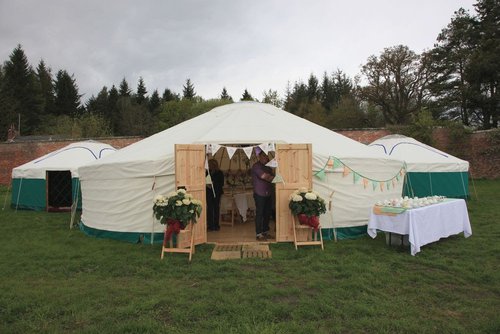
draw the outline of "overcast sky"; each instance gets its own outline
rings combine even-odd
[[[352,77],[360,73],[360,68],[370,55],[379,55],[384,48],[402,44],[419,53],[432,47],[439,33],[450,21],[455,11],[462,7],[474,14],[473,0],[308,0],[301,1],[255,0],[198,0],[147,0],[139,1],[117,0],[0,0],[0,62],[6,61],[17,44],[21,44],[31,64],[35,69],[41,58],[56,72],[62,68],[74,76],[84,103],[91,95],[96,95],[103,86],[118,86],[124,77],[135,92],[139,77],[143,77],[149,95],[157,88],[161,95],[166,87],[180,94],[187,78],[194,84],[196,93],[206,99],[217,98],[225,86],[234,100],[239,100],[245,88],[257,99],[262,99],[263,91],[273,89],[283,96],[288,82],[306,81],[312,72],[320,79],[325,71],[329,73],[339,69]]]

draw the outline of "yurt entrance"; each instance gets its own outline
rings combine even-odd
[[[51,212],[64,211],[69,211],[71,207],[72,203],[72,178],[71,173],[68,169],[63,171],[46,171],[46,185],[47,189],[46,193],[47,199],[47,211]]]
[[[257,160],[255,149],[258,145],[248,144],[250,145],[223,145],[213,154],[208,154],[206,159],[215,159],[224,175],[224,195],[222,196],[219,220],[220,229],[207,232],[206,219],[203,219],[203,230],[198,222],[197,231],[206,235],[205,242],[214,243],[241,243],[256,242],[255,220],[255,207],[251,177],[251,168]],[[275,151],[268,151],[269,160],[275,159],[276,166],[273,170],[282,180],[274,183],[275,187],[273,216],[270,223],[271,232],[274,238],[267,241],[272,242],[293,241],[293,232],[292,219],[288,204],[290,194],[299,187],[312,187],[312,144],[276,144]],[[187,172],[194,173],[196,168],[183,168],[182,165],[188,165],[187,161],[179,156],[179,148],[185,149],[203,145],[176,145],[176,186],[181,186],[196,178],[192,175],[186,180],[182,180]],[[253,148],[250,156],[244,149],[249,147]],[[204,181],[205,165],[198,168],[203,174]],[[203,198],[206,206],[206,197]],[[203,196],[207,196],[206,192]]]

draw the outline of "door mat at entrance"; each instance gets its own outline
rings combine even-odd
[[[244,258],[271,258],[273,253],[269,250],[269,246],[266,244],[233,245],[224,244],[226,245],[216,245],[213,250],[211,257],[212,261],[213,260],[239,259]]]

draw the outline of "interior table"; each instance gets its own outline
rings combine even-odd
[[[446,199],[442,202],[418,208],[409,209],[400,214],[392,215],[375,214],[372,209],[367,229],[367,233],[374,239],[377,234],[377,230],[405,235],[408,235],[408,239],[410,244],[411,255],[416,255],[420,250],[421,246],[437,241],[440,239],[463,232],[465,238],[471,236],[472,232],[466,205],[465,200],[461,199]]]

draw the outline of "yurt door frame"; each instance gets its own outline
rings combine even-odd
[[[276,183],[276,242],[289,242],[293,241],[293,229],[291,212],[288,206],[290,194],[298,188],[304,187],[310,189],[312,188],[312,144],[276,144],[275,158],[278,164],[276,170],[276,174],[281,176],[283,182]],[[175,182],[176,188],[183,187],[196,198],[203,202],[203,207],[204,211],[195,226],[195,244],[207,243],[206,227],[205,166],[205,145],[183,144],[175,144]]]
[[[194,224],[195,237],[194,241],[195,245],[205,243],[207,242],[206,220],[206,216],[205,171],[205,145],[193,144],[175,144],[175,183],[176,189],[184,188],[196,199],[201,200],[203,209],[201,216],[198,219],[196,224]]]
[[[276,242],[289,242],[293,241],[293,224],[292,215],[289,206],[289,198],[292,192],[299,188],[304,187],[308,189],[312,189],[312,144],[276,144],[276,158],[278,165],[276,172],[284,181],[276,184]]]

